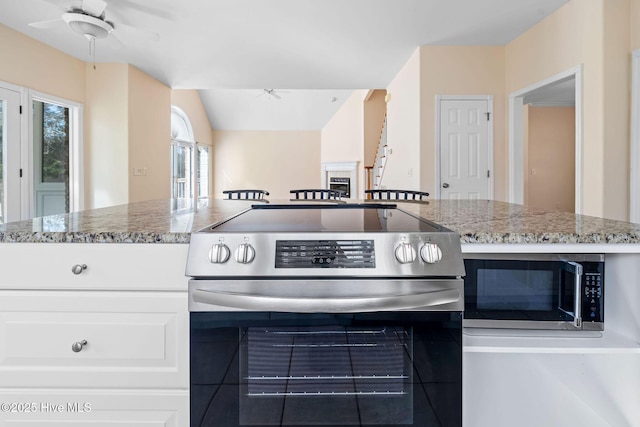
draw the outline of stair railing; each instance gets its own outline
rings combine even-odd
[[[373,165],[365,167],[367,171],[367,189],[380,189],[387,158],[387,117],[385,112],[385,114],[380,134],[380,137]]]

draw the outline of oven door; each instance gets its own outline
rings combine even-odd
[[[209,312],[202,309],[212,294],[193,293],[203,284],[190,282],[190,305],[195,297],[198,311],[191,312],[191,426],[235,427],[240,426],[462,426],[462,346],[461,341],[462,319],[461,311],[443,310],[428,311],[426,307],[394,311],[368,311],[359,306],[359,312],[334,313],[326,303],[326,311],[303,312],[244,309],[209,304]],[[433,306],[457,306],[440,294],[441,303]],[[416,283],[400,291],[403,296],[421,286]],[[425,283],[418,295],[437,291]],[[253,282],[241,282],[236,286],[254,288],[258,285]],[[374,287],[373,294],[382,293],[374,282],[363,281]],[[233,283],[221,281],[223,289]],[[352,288],[346,280],[341,287]],[[312,289],[308,299],[315,300]],[[329,282],[329,287],[340,283]]]
[[[413,312],[350,314],[311,314],[264,312],[191,312],[191,426],[235,427],[240,426],[461,426],[461,354],[461,314],[457,312]]]

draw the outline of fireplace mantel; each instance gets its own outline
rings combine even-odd
[[[322,188],[329,188],[328,186],[329,178],[334,177],[346,177],[350,178],[351,186],[351,198],[358,198],[359,190],[357,176],[357,169],[358,161],[354,162],[328,162],[322,164]]]

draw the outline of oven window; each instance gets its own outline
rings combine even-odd
[[[324,424],[358,424],[361,418],[368,424],[412,424],[412,391],[413,373],[410,361],[413,353],[411,346],[411,329],[403,327],[374,327],[317,326],[313,327],[256,327],[243,329],[241,370],[240,425],[306,425],[322,416]],[[277,405],[265,409],[262,405],[265,398],[285,398],[289,399],[283,413]],[[326,412],[330,408],[343,407],[342,411]],[[390,406],[385,412],[381,412],[381,405]],[[358,397],[361,405],[356,408]]]
[[[235,427],[240,426],[422,426],[461,426],[461,372],[462,368],[461,313],[402,313],[343,314],[243,313],[191,313],[191,426]]]

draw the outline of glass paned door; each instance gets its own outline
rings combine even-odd
[[[3,176],[4,170],[4,159],[3,154],[4,150],[3,147],[5,138],[4,136],[5,110],[6,112],[5,104],[5,100],[0,100],[0,224],[4,223],[4,204],[4,185],[5,181]]]
[[[0,88],[0,224],[21,219],[20,176],[21,171],[20,156],[20,93],[9,89]]]
[[[34,213],[36,217],[69,212],[70,203],[69,194],[69,136],[70,123],[69,108],[54,104],[35,100],[33,104],[33,156],[34,202],[35,208]]]
[[[194,197],[193,190],[193,145],[174,143],[172,147],[171,164],[172,162],[172,198],[190,198]]]
[[[198,157],[197,180],[197,193],[198,197],[209,197],[209,147],[200,145],[198,145],[197,150]]]

